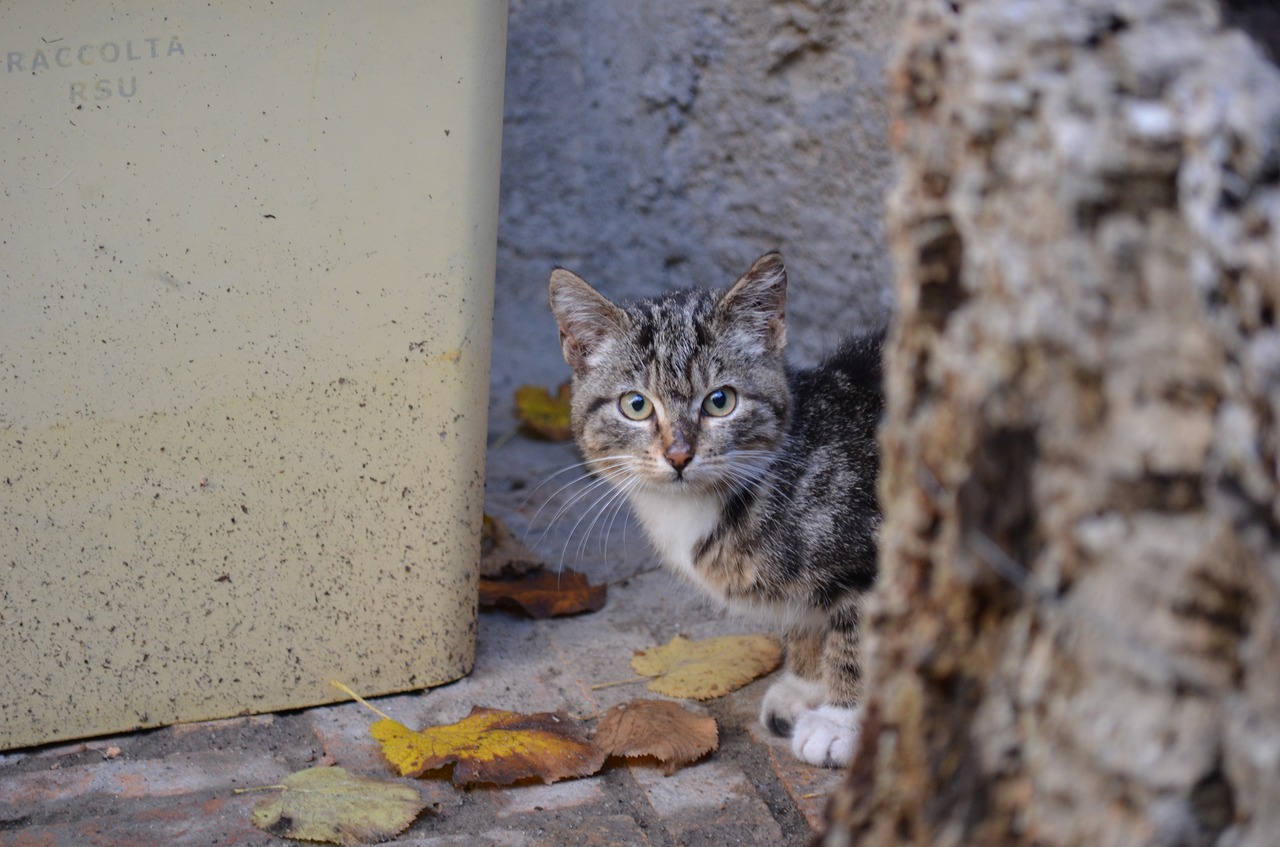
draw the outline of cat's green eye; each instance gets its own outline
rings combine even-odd
[[[710,392],[704,399],[702,409],[707,415],[715,417],[725,417],[735,409],[737,398],[736,393],[732,388],[725,386]]]
[[[653,406],[650,400],[639,392],[629,392],[622,395],[619,402],[619,407],[624,416],[634,421],[642,421],[650,417],[653,412]]]

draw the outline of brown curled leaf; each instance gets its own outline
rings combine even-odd
[[[495,607],[516,608],[537,619],[542,619],[599,610],[605,605],[608,588],[604,585],[591,585],[584,574],[566,569],[558,573],[537,571],[512,579],[479,579],[479,602],[481,607]]]
[[[695,714],[677,703],[657,700],[637,700],[613,707],[601,718],[594,735],[596,743],[610,755],[629,757],[652,757],[662,763],[665,775],[670,775],[680,768],[697,760],[718,748],[718,729],[714,717]]]
[[[487,514],[483,515],[480,572],[482,577],[492,578],[519,575],[542,567],[544,563],[539,557],[522,544],[499,518]]]

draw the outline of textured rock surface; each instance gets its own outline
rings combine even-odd
[[[1280,830],[1280,416],[1280,72],[1246,36],[1222,25],[1218,5],[1204,0],[909,1],[892,77],[900,175],[888,219],[901,316],[892,344],[883,493],[887,507],[882,579],[872,614],[869,725],[830,843],[893,844],[1270,845]]]
[[[891,0],[818,0],[752,4],[675,0],[635,3],[512,0],[510,16],[493,387],[495,432],[506,429],[511,387],[524,381],[553,382],[566,376],[544,292],[552,264],[568,265],[612,295],[638,298],[683,285],[727,285],[768,249],[782,248],[792,274],[791,342],[800,358],[812,357],[850,329],[882,324],[889,312],[889,265],[881,227],[883,200],[890,180],[884,66],[891,30]]]

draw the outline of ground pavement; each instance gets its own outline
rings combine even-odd
[[[393,775],[368,733],[370,712],[351,703],[285,713],[230,719],[0,753],[0,847],[85,847],[89,845],[262,846],[290,843],[254,828],[250,811],[261,795],[233,793],[235,789],[272,784],[293,771],[319,764],[337,764],[358,775]],[[608,604],[597,613],[539,622],[503,612],[481,613],[476,669],[464,680],[425,692],[376,699],[378,708],[413,728],[458,720],[476,704],[525,712],[559,710],[583,718],[648,693],[641,684],[594,687],[633,676],[628,663],[635,650],[667,642],[678,633],[694,638],[761,630],[723,615],[655,566],[635,527],[600,520],[584,544],[584,502],[570,502],[579,489],[537,484],[552,471],[575,461],[571,448],[514,440],[490,453],[488,508],[527,536],[538,552],[610,584]],[[689,707],[715,716],[720,725],[720,750],[669,777],[651,764],[609,764],[598,776],[555,783],[458,789],[442,779],[418,780],[429,808],[393,844],[420,847],[539,847],[543,845],[798,845],[808,843],[840,774],[795,762],[784,742],[770,738],[755,720],[767,678],[720,699]]]

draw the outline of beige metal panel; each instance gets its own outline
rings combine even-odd
[[[458,678],[472,663],[495,243],[506,3],[471,0],[355,3],[59,2],[12,0],[0,6],[3,143],[0,147],[0,681],[0,748],[139,727],[314,704],[338,698],[331,677],[370,693],[419,688]]]

